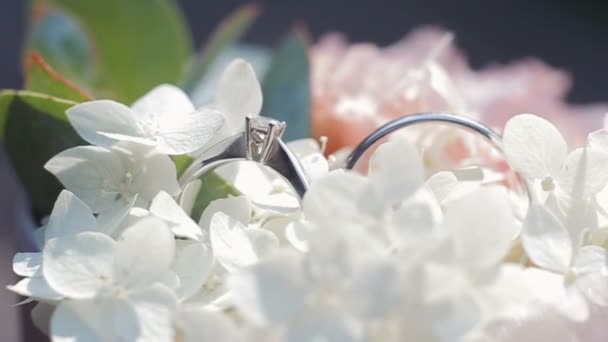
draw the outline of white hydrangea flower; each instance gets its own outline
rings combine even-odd
[[[90,208],[80,200],[71,192],[65,190],[60,193],[55,203],[47,224],[43,227],[44,243],[52,239],[77,234],[83,232],[95,232],[108,233],[114,226],[109,226],[98,223]],[[14,256],[13,263],[13,270],[17,275],[25,277],[16,284],[8,287],[8,289],[20,295],[39,300],[48,301],[54,301],[62,299],[62,296],[51,288],[42,274],[41,266],[42,264],[42,253],[38,252],[32,252],[28,253],[18,253]]]
[[[96,213],[102,213],[114,210],[123,210],[134,205],[138,206],[147,207],[159,191],[164,191],[173,196],[178,194],[181,190],[177,181],[175,165],[169,157],[148,146],[132,142],[121,142],[114,145],[109,149],[96,146],[78,146],[59,153],[46,163],[45,168],[56,176],[65,187],[76,195]]]
[[[535,203],[530,208],[524,224],[522,235],[522,240],[525,251],[535,265],[546,270],[557,273],[563,276],[563,282],[565,286],[572,286],[577,289],[590,300],[600,305],[608,305],[608,257],[605,247],[584,244],[584,234],[576,234],[568,230],[559,219],[546,208]]]
[[[67,111],[69,121],[81,137],[91,144],[102,147],[109,148],[118,141],[135,141],[157,147],[160,152],[171,155],[178,155],[192,152],[200,148],[212,139],[224,122],[222,115],[217,111],[207,108],[196,110],[187,95],[177,87],[165,84],[155,88],[134,103],[131,108],[111,100],[95,100],[76,105]]]
[[[275,234],[269,231],[262,229],[245,225],[222,212],[218,212],[213,215],[210,224],[210,243],[218,262],[229,272],[233,272],[241,268],[254,264],[264,256],[277,249],[279,245],[279,241]]]
[[[55,238],[47,242],[43,251],[42,272],[50,287],[63,296],[64,300],[56,307],[51,320],[51,335],[54,339],[71,338],[76,341],[105,341],[121,339],[136,341],[170,341],[173,337],[172,317],[176,303],[176,296],[172,289],[165,284],[169,276],[175,248],[173,236],[161,220],[151,218],[141,221],[124,231],[118,242],[99,232],[86,232]]]
[[[556,200],[561,210],[568,211],[574,202],[588,199],[594,196],[605,187],[608,181],[608,154],[596,148],[585,148],[577,149],[568,154],[566,142],[558,130],[549,122],[539,117],[529,114],[521,114],[510,119],[505,126],[503,138],[503,149],[511,166],[530,182],[532,186],[530,190],[537,197],[536,193],[539,187],[544,195],[539,199],[544,200],[547,196],[552,197]]]

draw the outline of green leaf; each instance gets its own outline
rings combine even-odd
[[[131,102],[160,83],[177,83],[180,79],[192,51],[190,35],[177,5],[172,0],[114,0],[92,1],[70,0],[39,1],[38,6],[46,6],[50,8],[42,17],[34,20],[34,26],[51,13],[63,13],[64,17],[74,17],[81,24],[93,47],[96,69],[91,86],[102,96],[110,96],[127,103]],[[33,40],[37,42],[48,42],[60,25],[47,25],[48,34],[41,32],[39,38]],[[76,64],[81,62],[82,58],[75,58],[71,50],[64,53],[70,55],[65,59]],[[60,47],[52,45],[47,51],[60,51]],[[41,53],[52,65],[57,65],[45,53]],[[39,44],[31,44],[31,48],[38,51]],[[53,43],[62,44],[62,40]]]
[[[172,159],[175,164],[177,172],[177,176],[180,177],[187,168],[191,165],[194,160],[193,158],[188,155],[179,155],[175,156],[172,156]]]
[[[218,57],[223,50],[233,45],[241,39],[251,26],[259,14],[258,6],[252,5],[247,5],[238,9],[228,17],[224,19],[212,34],[206,44],[200,57],[198,57],[188,74],[183,84],[184,88],[190,92],[206,74],[214,60]]]
[[[57,97],[78,102],[82,102],[93,99],[74,84],[62,76],[43,60],[41,56],[34,54],[30,56],[26,69],[26,82],[25,89],[32,91],[47,94]]]
[[[198,220],[203,212],[211,202],[217,199],[224,198],[231,196],[238,196],[242,194],[233,185],[229,183],[221,176],[215,172],[208,172],[199,178],[202,182],[201,187],[195,201],[190,216]]]
[[[86,144],[73,129],[66,118],[65,111],[77,103],[42,94],[26,91],[0,91],[0,136],[5,144],[9,156],[15,168],[17,173],[29,194],[36,216],[41,217],[50,213],[54,202],[62,187],[52,174],[48,173],[43,167],[48,160],[59,152],[72,147]]]
[[[287,141],[296,139],[309,137],[311,133],[311,124],[310,111],[311,101],[309,79],[309,63],[307,51],[307,40],[303,31],[294,30],[286,38],[277,49],[271,64],[262,83],[262,87],[264,96],[262,113],[287,123],[287,128],[283,136]]]
[[[75,17],[44,1],[36,1],[31,8],[31,18],[26,47],[26,56],[37,54],[41,56],[60,73],[82,85],[91,86],[94,81],[96,71],[94,47],[91,38],[81,24]]]

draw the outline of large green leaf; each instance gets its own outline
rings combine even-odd
[[[290,140],[309,137],[311,133],[311,124],[310,111],[311,101],[309,79],[309,61],[307,51],[307,41],[305,33],[294,29],[286,38],[277,49],[271,64],[262,83],[264,99],[262,113],[283,121],[287,122],[287,129],[284,135],[285,140]]]
[[[62,151],[71,147],[86,144],[72,128],[66,118],[65,110],[77,103],[42,94],[25,91],[0,91],[0,136],[4,142],[9,156],[19,177],[28,191],[31,200],[36,214],[39,217],[50,213],[55,199],[62,188],[59,182],[42,167],[52,157]]]
[[[212,64],[222,51],[238,42],[248,30],[260,12],[255,5],[247,5],[238,9],[228,17],[224,19],[211,35],[200,56],[194,62],[183,83],[184,88],[190,92],[208,72]]]
[[[91,97],[73,83],[62,76],[43,60],[41,56],[34,54],[29,58],[26,68],[26,83],[25,88],[31,91],[38,92],[73,101],[80,102],[91,100]]]
[[[96,89],[100,95],[113,97],[125,102],[130,102],[160,83],[175,83],[180,79],[192,50],[190,36],[182,16],[176,4],[170,0],[113,0],[93,1],[71,0],[39,0],[38,5],[33,7],[34,17],[30,49],[38,52],[62,73],[65,71],[53,62],[58,59],[69,61],[71,65],[85,62],[90,58],[80,53],[82,49],[65,50],[60,47],[66,45],[64,40],[51,39],[58,33],[66,31],[65,18],[76,18],[88,35],[86,43],[93,45],[95,68],[91,88]],[[44,30],[36,28],[49,20],[46,18],[54,13],[62,13],[64,20],[55,20],[44,25]],[[46,11],[38,10],[39,6],[46,6]],[[87,78],[78,76],[79,81]],[[63,53],[63,56],[54,56],[58,53]],[[60,44],[59,48],[51,44]],[[47,47],[41,50],[41,45]]]

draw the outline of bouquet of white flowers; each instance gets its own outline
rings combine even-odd
[[[190,46],[178,13],[170,1],[155,1],[139,7],[116,0],[93,3],[57,0],[34,3],[26,91],[0,91],[0,130],[10,156],[28,192],[41,227],[33,233],[41,251],[15,254],[12,270],[23,279],[7,289],[38,303],[31,312],[34,323],[54,341],[287,341],[292,342],[407,341],[608,341],[608,254],[608,131],[598,126],[581,146],[570,150],[560,131],[546,119],[530,114],[514,115],[504,126],[500,151],[485,145],[483,139],[441,125],[395,134],[361,162],[368,170],[354,171],[344,167],[348,148],[327,156],[327,138],[311,138],[309,59],[302,33],[293,33],[274,51],[235,43],[258,12],[251,6],[240,10],[220,26],[197,61],[186,63]],[[245,130],[246,117],[255,118],[262,113],[287,122],[285,149],[294,155],[293,163],[310,186],[303,195],[292,188],[291,180],[253,161],[229,163],[203,175],[187,173],[220,144]],[[390,96],[443,99],[447,110],[471,108],[462,97],[454,103],[459,87],[448,70],[434,58],[409,69],[406,86]],[[366,103],[350,97],[344,111],[367,111]],[[122,11],[108,27],[97,19]],[[135,32],[145,27],[157,34]],[[312,97],[325,95],[321,86]],[[476,118],[474,111],[462,113]]]

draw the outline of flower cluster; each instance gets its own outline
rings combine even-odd
[[[309,139],[290,143],[312,184],[301,203],[282,179],[275,179],[257,165],[229,165],[218,173],[236,185],[242,195],[216,199],[199,216],[192,210],[198,195],[207,191],[205,181],[179,182],[174,155],[202,155],[214,143],[244,129],[244,115],[258,115],[262,104],[261,88],[251,67],[242,60],[235,60],[224,70],[213,103],[197,110],[180,89],[163,84],[128,107],[114,101],[98,100],[78,104],[67,111],[69,121],[81,137],[92,145],[74,147],[53,157],[45,166],[64,186],[46,223],[38,231],[42,252],[16,254],[12,268],[23,279],[8,289],[39,303],[32,313],[34,322],[55,341],[338,341],[605,341],[608,334],[602,323],[608,316],[608,130],[592,132],[585,145],[570,152],[563,137],[549,121],[530,114],[516,115],[505,125],[503,147],[508,163],[520,174],[530,196],[520,196],[508,184],[491,182],[492,173],[480,166],[438,172],[429,176],[419,149],[405,139],[393,139],[376,149],[365,175],[337,168],[331,170],[319,144]]]

